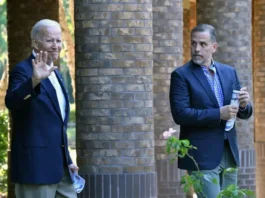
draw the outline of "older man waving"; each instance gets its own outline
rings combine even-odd
[[[73,164],[69,154],[66,131],[69,114],[69,103],[67,93],[60,74],[53,62],[58,59],[62,46],[61,26],[55,21],[45,19],[36,23],[32,28],[31,35],[33,51],[29,57],[16,65],[10,73],[9,85],[5,99],[6,105],[11,113],[13,124],[11,147],[11,179],[15,184],[15,192],[17,198],[45,198],[62,197],[73,198],[77,197],[68,171],[77,172],[79,168]]]

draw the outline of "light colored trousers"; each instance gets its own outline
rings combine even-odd
[[[197,193],[197,197],[200,198],[216,198],[220,191],[232,184],[237,184],[237,176],[238,172],[237,170],[233,172],[226,172],[224,175],[224,169],[229,168],[237,168],[232,154],[229,145],[225,144],[224,150],[221,162],[215,169],[211,170],[201,170],[200,172],[205,175],[204,176],[201,181],[203,185],[203,194],[201,194]],[[188,171],[189,176],[190,175],[195,173],[198,171]],[[217,181],[218,183],[219,184],[212,183],[213,179]]]
[[[15,183],[15,190],[16,198],[77,198],[77,195],[74,188],[73,184],[71,180],[67,169],[64,171],[64,175],[62,179],[58,184],[44,185],[35,185],[21,184]]]

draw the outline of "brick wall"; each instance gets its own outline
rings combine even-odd
[[[190,13],[191,13],[189,8],[183,10],[183,64],[187,63],[191,59],[190,52],[190,36],[191,28],[190,21],[191,21],[190,17]]]
[[[76,55],[76,113],[77,129],[76,138],[77,162],[80,168],[80,172],[87,180],[87,186],[81,197],[105,198],[110,197],[121,198],[156,197],[156,177],[154,155],[154,137],[153,88],[153,59],[152,22],[152,0],[142,0],[130,1],[126,0],[112,1],[99,1],[89,0],[87,1],[75,1],[75,33]],[[143,188],[144,196],[139,193],[139,188]],[[106,192],[109,188],[116,196]]]
[[[165,140],[163,140],[162,133],[170,128],[175,128],[178,132],[179,129],[174,122],[171,115],[169,100],[169,89],[171,72],[177,67],[182,66],[183,52],[183,11],[182,0],[153,0],[153,32],[154,54],[153,58],[154,62],[153,75],[154,93],[154,114],[155,120],[154,124],[155,138],[155,144],[156,166],[158,174],[158,198],[167,198],[184,197],[183,192],[178,187],[181,174],[176,165],[171,165],[165,153]]]
[[[186,196],[182,188],[180,185],[181,176],[185,175],[185,171],[183,170],[178,169],[177,163],[176,160],[173,164],[170,160],[164,159],[166,160],[157,160],[156,164],[157,170],[158,191],[159,192],[158,197],[159,198],[185,198]]]
[[[197,21],[196,6],[196,1],[194,0],[184,0],[183,3],[183,45],[183,64],[184,64],[191,60],[190,43],[191,42],[190,35],[192,28],[196,26]],[[186,198],[192,197],[194,192],[193,189],[189,189],[191,190],[187,193],[186,194]],[[184,174],[184,172],[180,172],[183,174]]]
[[[257,173],[256,172],[256,154],[254,149],[241,149],[239,155],[240,155],[240,159],[241,167],[239,168],[238,175],[238,185],[242,188],[250,189],[254,191],[255,193],[256,189],[256,174],[259,174]]]
[[[190,50],[190,33],[193,27],[194,28],[196,26],[197,20],[196,5],[196,1],[194,0],[185,0],[184,2],[185,4],[185,1],[188,1],[188,3],[186,2],[186,5],[183,10],[183,64],[187,63],[191,59]]]
[[[265,143],[259,143],[261,142],[257,143],[256,144],[256,153],[257,157],[256,162],[256,184],[257,182],[256,190],[256,194],[257,198],[263,198],[265,195],[265,188],[264,190],[265,182],[265,147]]]
[[[252,6],[253,4],[253,18],[252,20],[253,24],[252,28],[253,36],[253,71],[254,69],[253,76],[254,80],[253,81],[254,85],[255,117],[255,128],[256,154],[257,158],[256,163],[257,167],[256,171],[257,193],[257,197],[261,198],[265,196],[265,173],[265,140],[264,129],[265,131],[264,119],[265,115],[264,111],[265,107],[265,91],[264,87],[265,71],[264,67],[265,61],[264,56],[265,58],[265,45],[264,41],[265,29],[264,25],[265,19],[265,1],[254,0]]]
[[[197,4],[196,0],[189,0],[190,2],[190,27],[191,29],[196,26],[197,22],[197,7],[196,3]]]
[[[207,1],[199,1],[197,4],[197,23],[208,23],[213,25],[217,31],[218,47],[217,52],[214,56],[214,60],[228,64],[236,68],[238,76],[242,86],[246,86],[250,92],[251,102],[253,97],[252,74],[252,36],[251,27],[252,29],[251,18],[252,6],[250,0],[233,1],[227,0],[220,1],[214,0],[210,3]],[[239,183],[241,187],[255,188],[255,157],[253,136],[254,128],[253,124],[254,116],[252,116],[248,121],[237,121],[237,132],[239,145],[240,149],[241,165],[239,172]]]

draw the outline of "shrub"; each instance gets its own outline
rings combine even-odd
[[[76,121],[76,111],[75,104],[71,104],[70,110],[69,121],[71,123],[75,123]]]
[[[8,140],[8,115],[7,111],[0,111],[0,195],[2,191],[2,193],[6,193],[7,191],[7,158]]]
[[[167,153],[171,155],[172,156],[172,160],[174,160],[179,157],[182,158],[186,156],[190,158],[196,166],[198,171],[196,175],[186,175],[182,176],[181,181],[180,183],[184,190],[184,192],[188,192],[190,188],[194,188],[195,192],[197,192],[202,193],[202,189],[203,185],[200,179],[204,177],[204,176],[201,172],[195,159],[190,155],[189,155],[188,151],[192,149],[197,149],[196,147],[192,146],[188,140],[180,140],[174,136],[171,135],[176,132],[176,131],[171,128],[170,127],[169,131],[165,131],[163,134],[164,138],[167,139],[166,150],[167,148]],[[246,189],[241,189],[236,185],[229,185],[229,186],[221,191],[217,197],[218,198],[227,197],[232,198],[236,198],[255,197],[255,193],[253,191]],[[232,172],[236,170],[235,168],[226,168],[223,174],[225,174],[228,172]],[[217,181],[213,178],[212,183],[219,185]]]

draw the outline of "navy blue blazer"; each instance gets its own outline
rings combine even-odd
[[[224,146],[225,121],[220,119],[220,112],[217,100],[205,75],[200,66],[191,61],[186,64],[174,70],[171,75],[170,94],[170,105],[173,118],[176,124],[180,125],[180,139],[188,139],[193,146],[197,147],[197,150],[191,150],[190,153],[198,163],[200,170],[210,170],[215,168],[220,164],[223,152]],[[241,87],[235,70],[233,67],[221,63],[215,62],[215,66],[219,77],[224,97],[224,106],[230,104],[233,89],[240,90]],[[228,139],[232,153],[236,163],[239,167],[239,155],[237,143],[237,139],[235,125],[227,134]],[[178,159],[178,166],[180,169],[191,170],[197,170],[193,162],[187,157]],[[245,110],[239,110],[237,117],[241,119],[248,119],[252,114],[252,107],[250,102]]]
[[[69,114],[69,102],[67,93],[63,84],[62,77],[56,69],[55,73],[62,88],[66,101],[66,116],[64,122],[61,116],[59,105],[57,98],[55,89],[48,78],[44,79],[33,90],[31,76],[32,78],[32,59],[34,59],[33,54],[29,58],[17,64],[10,73],[9,84],[5,99],[6,106],[10,110],[12,119],[11,158],[11,178],[12,182],[27,184],[54,184],[59,182],[63,176],[65,167],[72,163],[68,150],[67,135],[66,133]]]

